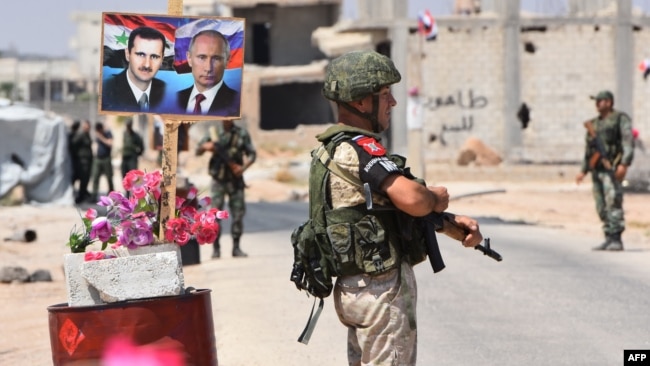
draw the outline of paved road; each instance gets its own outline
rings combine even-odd
[[[503,255],[504,261],[498,263],[445,237],[440,239],[447,268],[434,276],[426,262],[417,266],[419,332],[418,365],[622,365],[623,349],[650,349],[650,252],[634,248],[621,253],[597,253],[589,250],[595,238],[578,238],[565,231],[516,223],[505,223],[486,218],[479,218],[483,231],[491,237],[492,246]],[[331,300],[327,299],[324,311],[309,345],[296,342],[312,306],[312,299],[297,291],[288,280],[292,259],[289,231],[307,215],[306,205],[301,203],[273,204],[249,204],[243,246],[251,256],[247,259],[234,259],[226,256],[218,260],[208,260],[211,248],[201,247],[203,263],[185,268],[186,285],[213,290],[212,296],[219,362],[220,366],[255,365],[346,365],[345,346],[346,330],[338,323]],[[228,253],[229,238],[225,233],[222,253]]]

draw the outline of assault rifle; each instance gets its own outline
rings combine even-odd
[[[593,170],[600,161],[606,170],[612,170],[612,165],[607,155],[607,152],[602,142],[598,136],[594,128],[592,120],[584,121],[584,125],[587,130],[590,137],[591,137],[592,141],[596,148],[596,152],[589,158],[589,168]]]
[[[441,232],[461,242],[469,232],[466,229],[459,226],[453,221],[453,214],[449,213],[435,213],[433,212],[419,219],[424,221],[425,227],[427,254],[434,273],[438,272],[445,268],[445,265],[441,255],[436,235],[436,233]],[[490,239],[485,237],[484,242],[485,246],[478,245],[473,248],[480,251],[484,254],[497,261],[502,261],[502,256],[490,247]],[[368,183],[364,183],[363,187],[366,203],[366,208],[370,210],[374,209],[372,199],[372,192]],[[395,209],[393,206],[387,209]],[[408,227],[402,229],[410,230]]]
[[[218,160],[209,162],[212,166],[213,162],[217,168],[221,163],[225,163],[235,175],[235,176],[240,177],[243,172],[242,170],[239,170],[239,175],[237,168],[241,166],[234,162],[230,156],[226,148],[219,144],[219,139],[217,131],[215,126],[211,126],[209,132],[210,130],[210,137],[213,142],[213,155],[212,159]],[[217,175],[219,169],[217,169]]]

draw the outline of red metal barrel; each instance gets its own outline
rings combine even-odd
[[[50,336],[53,365],[58,366],[74,364],[78,361],[97,362],[101,357],[106,341],[117,335],[129,337],[137,346],[163,342],[173,342],[186,354],[187,365],[218,365],[210,294],[211,290],[201,289],[190,293],[175,296],[136,300],[102,305],[90,306],[68,307],[67,303],[48,306]]]

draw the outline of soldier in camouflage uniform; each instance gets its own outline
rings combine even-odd
[[[125,124],[125,130],[123,136],[122,158],[121,169],[123,179],[129,171],[138,169],[138,159],[144,150],[144,144],[141,135],[133,130],[133,121],[130,117]]]
[[[224,120],[220,125],[211,127],[210,134],[201,140],[195,154],[200,155],[207,151],[211,151],[212,155],[209,165],[209,172],[212,178],[211,190],[212,202],[213,207],[223,210],[226,196],[228,196],[229,210],[229,215],[231,222],[231,235],[233,240],[232,257],[247,257],[246,253],[240,249],[240,239],[243,233],[243,220],[245,213],[245,183],[243,177],[244,171],[256,161],[256,152],[249,134],[245,128],[235,125],[233,120]],[[212,258],[219,258],[221,254],[220,247],[220,233],[214,243],[214,248]]]
[[[373,51],[347,53],[331,61],[326,71],[323,95],[338,105],[338,123],[317,137],[321,141],[340,132],[357,134],[354,138],[344,140],[335,147],[332,159],[345,173],[369,185],[373,192],[373,202],[382,197],[387,200],[399,211],[413,217],[424,216],[432,212],[443,212],[448,208],[449,196],[446,187],[425,186],[406,176],[408,169],[401,169],[392,161],[379,141],[381,133],[389,127],[392,107],[397,103],[390,90],[390,85],[400,81],[401,76],[390,59]],[[348,359],[350,365],[415,365],[417,340],[416,321],[417,288],[412,265],[408,260],[407,247],[418,244],[394,234],[398,229],[392,219],[382,222],[379,216],[375,216],[379,221],[378,230],[386,231],[385,244],[351,238],[353,245],[389,245],[392,259],[383,258],[383,267],[371,273],[338,276],[333,290],[334,302],[340,320],[348,329]],[[337,174],[331,174],[327,184],[329,200],[327,204],[333,209],[365,207],[364,189]],[[483,240],[477,222],[469,217],[457,215],[454,222],[468,231],[462,245],[473,248]],[[350,222],[351,228],[362,222]],[[370,210],[361,221],[374,213]],[[365,248],[357,248],[359,253]]]
[[[97,122],[95,125],[95,135],[97,146],[96,154],[93,161],[92,174],[92,198],[96,203],[100,195],[98,196],[99,186],[101,176],[105,176],[108,183],[108,192],[114,191],[112,158],[112,153],[113,137],[111,131],[105,128],[102,122]]]
[[[79,180],[79,187],[77,195],[75,199],[75,204],[83,203],[91,198],[90,194],[88,190],[88,186],[90,179],[93,162],[92,139],[90,133],[91,128],[89,120],[85,120],[81,123],[79,131],[77,131],[71,139],[71,153],[74,154],[73,163],[75,165],[74,170]]]
[[[606,91],[602,91],[590,98],[595,100],[599,115],[590,121],[596,135],[605,151],[605,157],[599,154],[596,140],[587,132],[586,137],[586,148],[581,170],[576,177],[576,182],[580,184],[588,172],[591,172],[593,195],[595,200],[596,210],[602,223],[602,227],[605,237],[605,241],[592,249],[597,250],[619,251],[624,249],[621,237],[625,227],[623,204],[623,192],[622,183],[633,159],[634,147],[631,118],[626,114],[613,109],[614,101],[613,93]],[[606,168],[609,163],[610,169]]]

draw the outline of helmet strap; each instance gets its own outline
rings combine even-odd
[[[366,113],[362,112],[346,103],[338,103],[343,107],[354,114],[365,119],[369,120],[371,123],[372,133],[381,133],[380,128],[378,120],[378,106],[379,98],[377,94],[373,94],[372,97],[373,105],[373,109],[371,113]]]

